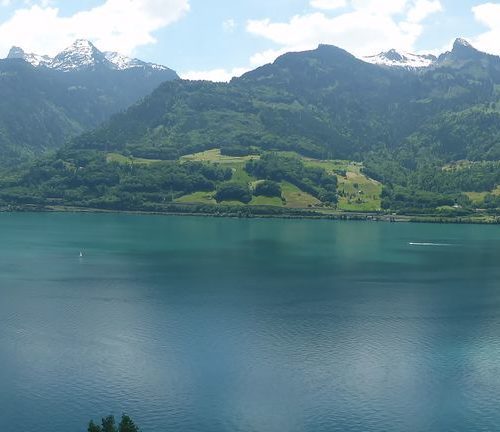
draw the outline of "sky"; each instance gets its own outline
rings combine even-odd
[[[79,38],[89,39],[101,50],[114,51],[171,67],[184,78],[223,81],[274,60],[285,52],[313,49],[320,43],[337,45],[358,56],[373,55],[392,48],[419,53],[440,53],[450,49],[455,38],[463,37],[480,50],[500,55],[500,0],[216,0],[0,0],[0,58],[5,57],[11,46],[19,46],[27,52],[54,55]]]

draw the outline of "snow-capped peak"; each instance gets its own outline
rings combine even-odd
[[[33,54],[31,53],[25,53],[24,50],[18,47],[12,47],[7,57],[9,59],[21,59],[27,62],[36,67],[41,66],[45,66],[49,64],[52,60],[49,56]]]
[[[114,52],[102,52],[95,47],[92,42],[84,39],[78,39],[71,45],[58,54],[53,58],[46,56],[25,53],[20,47],[12,47],[7,58],[11,59],[15,58],[22,59],[36,67],[44,67],[64,72],[90,70],[94,70],[103,68],[114,70],[124,70],[140,68],[161,71],[170,71],[170,69],[161,65],[149,63]]]
[[[50,67],[54,69],[65,71],[75,70],[94,69],[100,65],[109,66],[108,61],[102,52],[99,51],[90,41],[82,39],[78,39],[69,47],[64,50],[55,57],[51,63]]]
[[[428,54],[420,55],[402,51],[398,51],[394,49],[380,53],[378,55],[362,57],[362,60],[371,63],[389,67],[396,67],[413,70],[429,67],[435,63],[437,59],[434,55]]]

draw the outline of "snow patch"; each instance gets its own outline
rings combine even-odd
[[[367,56],[360,58],[369,63],[390,67],[395,67],[413,70],[425,68],[432,66],[436,62],[437,58],[433,55],[430,54],[420,55],[402,51],[398,51],[394,49],[372,56]]]
[[[46,66],[51,63],[52,59],[48,56],[44,55],[39,55],[31,53],[25,53],[21,48],[17,47],[12,47],[7,57],[7,58],[12,59],[21,59],[29,63],[35,67]]]
[[[131,58],[116,52],[104,52],[106,59],[112,64],[113,64],[115,69],[120,70],[124,70],[136,68],[151,68],[157,70],[168,70],[168,68],[164,66],[152,63],[148,63],[135,58]]]

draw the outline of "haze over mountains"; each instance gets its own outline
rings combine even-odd
[[[436,208],[443,205],[473,206],[465,192],[491,194],[500,183],[500,58],[479,51],[462,39],[457,39],[452,50],[436,58],[416,59],[390,52],[391,62],[370,64],[337,47],[323,45],[312,51],[285,54],[276,60],[226,84],[177,80],[163,83],[150,95],[124,112],[116,115],[95,130],[77,137],[60,152],[41,162],[18,185],[37,202],[43,202],[48,197],[62,199],[75,184],[85,185],[90,181],[92,185],[73,193],[73,205],[91,202],[93,206],[113,202],[113,206],[141,208],[143,200],[149,206],[160,205],[168,197],[214,188],[228,173],[206,173],[201,165],[191,172],[178,160],[181,156],[218,148],[225,153],[243,155],[285,151],[319,159],[341,159],[362,162],[364,173],[384,185],[383,206],[388,209]],[[105,54],[100,55],[89,46],[79,58],[64,52],[50,62],[52,68],[43,65],[34,67],[24,61],[26,81],[55,73],[58,78],[76,76],[99,77],[99,84],[107,76],[116,96],[137,86],[152,74],[166,71],[139,67],[121,70]],[[331,196],[331,190],[325,193],[325,173],[312,174],[293,164],[295,185],[320,197]],[[29,142],[44,148],[61,146],[61,140],[47,145],[46,137],[53,137],[52,131],[37,131],[33,140],[32,118],[15,136],[20,146]],[[134,174],[107,161],[110,153],[118,157],[155,161],[172,161],[165,165],[143,167]],[[95,113],[95,101],[105,101],[106,97],[94,97],[87,87],[70,103],[79,112]],[[285,159],[269,160],[270,167],[255,170],[270,177],[284,178],[274,172],[292,166]],[[93,173],[96,180],[74,180],[74,164]],[[40,81],[25,94],[26,100],[37,94]],[[36,97],[40,103],[54,92],[48,89]],[[134,83],[116,80],[133,72]],[[79,63],[75,58],[82,59],[83,70],[67,67]],[[52,109],[46,106],[37,113],[43,116]],[[61,119],[56,117],[51,127],[57,128]],[[57,185],[45,183],[56,176]],[[30,112],[26,105],[16,112]],[[45,117],[39,124],[51,125]],[[10,59],[10,67],[21,65]]]

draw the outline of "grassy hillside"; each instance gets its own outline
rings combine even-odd
[[[299,158],[306,166],[323,169],[329,174],[334,176],[338,179],[339,201],[334,207],[341,210],[361,212],[380,211],[382,186],[376,181],[367,177],[361,173],[363,166],[359,163],[340,160],[322,160],[305,157],[293,152],[276,152],[281,156]],[[251,160],[257,160],[261,157],[257,155],[237,156],[222,155],[220,149],[213,149],[183,156],[180,160],[182,162],[198,162],[219,165],[232,170],[232,181],[248,186],[253,189],[260,181],[245,170],[246,163]],[[321,201],[305,191],[287,181],[281,181],[282,197],[274,197],[254,196],[248,205],[255,206],[274,206],[288,208],[323,208]],[[216,204],[215,192],[204,192],[198,191],[177,197],[174,202],[186,204]],[[118,162],[122,164],[132,164],[145,165],[160,162],[155,160],[127,157],[112,153],[107,158],[109,162]],[[222,201],[221,204],[235,205],[236,201]]]

